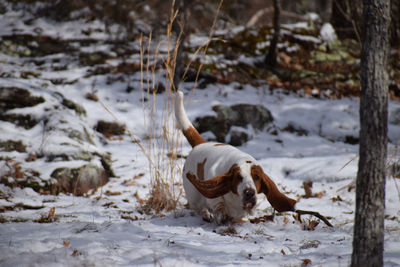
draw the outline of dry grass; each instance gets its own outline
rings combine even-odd
[[[173,1],[170,17],[167,29],[167,39],[154,46],[151,33],[146,37],[142,35],[140,39],[140,72],[142,96],[142,101],[144,122],[147,133],[147,137],[144,144],[128,129],[125,129],[131,138],[139,147],[141,151],[146,157],[149,163],[150,183],[150,196],[143,204],[142,210],[147,213],[154,211],[158,214],[162,211],[169,211],[177,209],[182,192],[181,179],[181,168],[177,161],[179,160],[182,148],[182,139],[181,131],[174,126],[174,96],[179,84],[174,81],[176,65],[178,61],[182,32],[175,37],[173,33],[172,26],[178,14],[178,10],[175,10]],[[182,79],[183,80],[187,71],[195,58],[201,53],[206,54],[208,46],[212,38],[216,22],[216,17],[209,35],[209,39],[204,45],[200,47],[193,53],[192,58],[186,66]],[[119,120],[103,102],[99,98],[98,101],[109,114],[113,117],[115,121],[121,124]],[[157,95],[157,91],[160,86],[160,80],[165,81],[165,91],[163,95]],[[161,97],[163,102],[161,111],[157,109],[157,102]],[[166,53],[160,52],[161,47],[166,47]],[[221,0],[218,9],[218,14],[223,1]],[[162,69],[158,66],[160,61],[163,63]],[[200,65],[198,72],[202,69]],[[181,31],[184,28],[180,25]]]
[[[183,25],[180,25],[181,31],[174,39],[173,30],[173,24],[177,17],[179,11],[174,9],[174,0],[173,2],[167,29],[167,38],[166,43],[159,43],[156,47],[155,52],[151,50],[151,44],[152,40],[151,35],[147,38],[147,43],[141,42],[141,85],[144,99],[150,100],[143,103],[143,107],[148,137],[146,141],[146,150],[150,159],[150,196],[145,204],[144,211],[149,213],[152,209],[157,213],[163,210],[169,211],[177,208],[182,191],[181,182],[181,169],[179,164],[177,164],[178,157],[181,153],[181,135],[180,130],[175,127],[172,122],[174,113],[174,99],[175,91],[179,89],[175,78],[178,59],[180,49]],[[158,111],[156,107],[157,96],[156,93],[158,86],[157,82],[161,76],[160,72],[164,74],[166,83],[163,101],[163,108],[161,112],[161,117],[157,117]],[[206,53],[208,45],[212,37],[216,21],[215,19],[207,42],[194,53],[193,57],[195,57],[201,52]],[[163,63],[163,71],[156,71],[156,63],[160,58]],[[182,77],[183,80],[193,60],[189,60]],[[167,46],[167,53],[163,55],[159,52],[162,45]],[[221,8],[222,0],[219,9]]]
[[[144,211],[149,212],[153,209],[157,214],[163,210],[169,211],[176,209],[182,192],[179,186],[180,176],[181,171],[177,162],[177,157],[170,155],[176,155],[181,151],[180,131],[175,127],[171,123],[174,112],[173,108],[174,94],[175,89],[174,84],[175,64],[177,60],[177,53],[180,43],[179,35],[174,43],[172,32],[172,25],[177,15],[177,11],[172,8],[167,30],[167,38],[166,43],[159,42],[154,52],[151,48],[152,40],[151,34],[147,39],[146,45],[141,38],[141,83],[143,99],[148,99],[148,102],[143,101],[143,111],[148,138],[146,140],[146,151],[151,159],[150,164],[150,198],[145,202]],[[165,75],[166,84],[163,101],[163,106],[161,113],[161,118],[156,116],[160,114],[157,108],[157,88],[159,88],[158,82],[162,74]],[[163,62],[165,72],[156,70],[156,63],[160,58]],[[167,55],[161,55],[159,51],[162,45],[167,45]],[[173,49],[172,44],[176,44]]]

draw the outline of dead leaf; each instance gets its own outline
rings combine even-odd
[[[142,204],[146,203],[146,200],[145,200],[140,197],[138,192],[136,191],[134,195],[134,196],[136,199],[138,203]]]
[[[321,243],[321,242],[317,240],[307,240],[309,241],[305,241],[301,244],[300,249],[302,249],[317,248]]]
[[[332,202],[344,201],[343,200],[340,196],[339,196],[335,196],[337,197],[333,197],[331,198]]]
[[[122,183],[122,185],[129,186],[135,186],[138,184],[133,180],[129,179],[125,179]],[[134,177],[133,179],[135,179]]]
[[[249,220],[251,222],[249,223],[257,224],[261,222],[260,218],[253,218]]]
[[[311,265],[312,261],[309,259],[303,259],[302,262],[301,267],[302,265],[302,267]]]
[[[291,57],[289,56],[285,53],[284,52],[280,52],[279,54],[278,52],[278,57],[287,65],[289,65],[291,61]]]
[[[32,153],[29,153],[28,157],[24,160],[27,162],[30,162],[38,160],[37,159],[37,155]]]
[[[121,218],[124,219],[130,220],[132,221],[136,221],[140,218],[139,217],[135,215],[133,218],[133,216],[125,215],[121,215]]]
[[[310,231],[314,231],[316,227],[319,223],[317,220],[313,220],[309,222],[308,229]]]
[[[283,219],[284,224],[286,224],[290,221],[289,220],[285,215]]]
[[[312,189],[313,182],[311,181],[303,181],[303,187],[305,191],[305,193],[304,197],[307,198],[311,198],[313,196],[311,187]]]
[[[136,174],[133,178],[134,179],[138,179],[144,176],[146,174],[142,173],[138,173],[140,174]]]
[[[83,254],[76,249],[74,249],[73,253],[70,255],[74,257],[82,255]]]
[[[281,253],[282,255],[286,255],[285,251],[282,249],[281,248]]]
[[[108,196],[115,196],[123,194],[120,192],[114,192],[107,190],[104,194]]]
[[[97,102],[99,100],[98,96],[94,93],[87,93],[86,96],[87,99],[90,100]]]
[[[49,218],[54,216],[55,214],[55,207],[52,207],[49,212],[48,216]]]
[[[63,243],[65,247],[69,247],[70,246],[70,242],[66,240],[64,240]]]
[[[108,208],[116,203],[114,202],[110,201],[112,202],[108,202],[102,205],[103,207],[107,207]]]
[[[261,222],[272,221],[273,221],[274,217],[273,213],[272,215],[265,215],[261,217],[250,219],[250,222],[256,224]]]
[[[305,68],[301,65],[296,63],[297,64],[293,64],[293,66],[292,66],[294,70],[299,70],[297,71],[302,70]]]
[[[313,182],[311,181],[304,181],[303,183],[303,187],[305,191],[305,195],[304,195],[301,197],[308,198],[322,198],[322,197],[326,192],[325,190],[317,193],[314,193],[313,195],[312,190]]]
[[[314,231],[316,227],[319,223],[319,221],[315,220],[310,220],[306,221],[303,221],[301,224],[301,229],[307,231]]]

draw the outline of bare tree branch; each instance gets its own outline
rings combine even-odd
[[[327,226],[332,227],[334,226],[324,217],[324,216],[317,212],[313,211],[300,210],[296,209],[295,212],[299,215],[299,219],[300,221],[300,216],[305,214],[312,215],[322,220]]]

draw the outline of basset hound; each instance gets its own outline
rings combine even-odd
[[[210,221],[213,217],[217,224],[224,224],[230,222],[242,222],[247,220],[249,215],[253,214],[257,203],[257,199],[256,194],[264,193],[273,208],[279,212],[288,211],[295,211],[296,200],[287,197],[279,191],[275,183],[265,173],[262,168],[253,157],[230,145],[219,143],[205,141],[194,127],[188,118],[184,108],[183,99],[183,93],[177,90],[175,101],[175,115],[177,123],[187,140],[193,148],[185,162],[182,175],[183,179],[183,184],[190,208],[203,215],[203,219]]]

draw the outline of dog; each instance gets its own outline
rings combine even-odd
[[[208,221],[215,220],[217,224],[225,224],[231,222],[243,222],[248,220],[248,216],[252,215],[257,205],[257,199],[256,194],[264,193],[273,208],[279,212],[288,211],[295,211],[296,200],[287,197],[279,191],[275,183],[265,173],[262,168],[253,157],[230,145],[219,143],[205,141],[194,127],[188,118],[184,108],[183,99],[183,93],[177,90],[175,100],[175,117],[178,125],[187,140],[193,148],[185,162],[182,175],[184,188],[188,201],[189,207],[202,215],[204,220]]]

